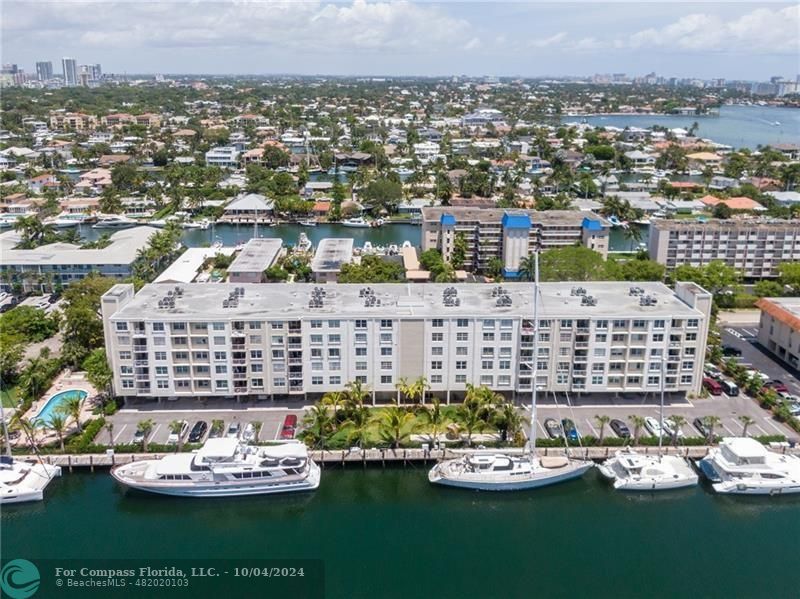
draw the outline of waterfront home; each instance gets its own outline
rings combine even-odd
[[[712,208],[719,204],[727,205],[731,210],[748,211],[766,211],[766,208],[759,203],[747,197],[735,197],[723,199],[717,198],[714,196],[708,195],[701,198],[699,201],[709,208]]]
[[[345,167],[348,168],[355,168],[369,164],[372,160],[372,156],[370,154],[363,152],[357,152],[345,153],[343,152],[334,154],[335,166],[339,168]]]
[[[264,272],[275,264],[278,259],[284,252],[282,238],[253,238],[248,241],[227,269],[229,283],[262,283],[266,281]]]
[[[739,180],[732,178],[718,175],[718,176],[713,176],[708,185],[709,189],[721,190],[733,188],[739,186]]]
[[[112,184],[111,175],[110,170],[103,168],[96,168],[79,175],[79,180],[74,187],[75,190],[86,194],[92,193],[97,194],[101,193],[104,189]]]
[[[337,281],[340,272],[343,265],[351,263],[353,260],[354,239],[350,238],[324,238],[318,244],[311,265],[314,280],[319,283],[332,283]]]
[[[111,167],[117,164],[122,164],[130,162],[132,160],[132,156],[127,154],[113,154],[109,155],[104,155],[99,158],[98,163],[99,167]]]
[[[220,220],[224,222],[242,222],[247,223],[262,222],[271,219],[273,213],[274,205],[273,201],[260,194],[250,193],[240,195],[231,201],[224,209],[224,213]]]
[[[28,179],[27,184],[28,188],[35,193],[40,194],[46,190],[49,189],[57,190],[60,186],[57,176],[53,173],[45,173]]]
[[[655,156],[639,150],[632,151],[624,152],[624,156],[630,160],[636,166],[641,166],[654,165],[656,161]]]
[[[238,150],[231,146],[220,146],[212,149],[205,153],[205,161],[208,166],[217,166],[223,168],[237,168],[239,163],[239,158],[240,154]]]
[[[716,153],[710,152],[695,152],[697,153],[688,154],[687,157],[690,168],[696,168],[702,170],[706,168],[706,167],[717,168],[722,164],[722,157]]]

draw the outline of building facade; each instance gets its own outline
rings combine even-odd
[[[761,311],[758,338],[759,343],[779,359],[792,367],[796,369],[800,368],[800,298],[761,298],[755,304]]]
[[[636,288],[620,282],[592,282],[581,288],[564,283],[541,284],[538,356],[534,356],[533,285],[529,283],[492,284],[384,284],[371,286],[334,284],[318,287],[312,284],[148,284],[136,296],[131,284],[117,284],[101,298],[106,347],[113,372],[115,392],[124,397],[163,398],[189,396],[275,398],[317,396],[359,380],[377,399],[394,397],[398,380],[425,376],[433,394],[448,401],[462,396],[468,384],[483,385],[511,396],[531,391],[533,362],[536,358],[537,384],[543,391],[565,393],[659,393],[663,367],[667,392],[694,393],[700,391],[712,295],[693,283],[678,283],[674,291],[661,284],[645,283]]]
[[[41,61],[36,63],[37,81],[44,82],[53,79],[53,66],[51,61]]]
[[[77,61],[73,58],[64,57],[62,60],[62,69],[64,80],[64,84],[69,87],[77,86],[79,81],[78,76],[78,68]]]
[[[777,268],[780,263],[800,260],[800,222],[774,219],[761,219],[744,221],[722,220],[710,220],[704,223],[684,220],[653,220],[650,227],[649,248],[650,258],[664,265],[670,270],[682,265],[703,266],[714,260],[720,260],[740,271],[745,278],[758,279],[778,276]]]
[[[464,236],[467,248],[464,269],[488,271],[493,258],[500,258],[503,262],[503,275],[507,278],[516,278],[521,259],[534,251],[575,245],[579,243],[599,253],[605,258],[607,254],[610,225],[596,214],[570,210],[558,211],[509,210],[486,208],[454,207],[422,207],[422,250],[438,249],[446,261],[451,261],[458,235]]]

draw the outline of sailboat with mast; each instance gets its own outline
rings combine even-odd
[[[37,501],[42,501],[44,490],[53,478],[61,475],[61,467],[43,463],[41,459],[31,461],[15,459],[11,453],[11,448],[4,411],[0,402],[0,425],[3,429],[4,440],[7,452],[5,455],[0,455],[0,505]]]
[[[531,365],[531,408],[529,440],[525,452],[521,454],[515,454],[502,452],[472,453],[456,458],[440,462],[429,471],[429,481],[434,484],[478,490],[493,491],[518,491],[538,488],[578,478],[593,466],[593,462],[574,459],[570,456],[568,446],[565,456],[537,457],[536,449],[537,364],[539,329],[538,311],[540,290],[539,285],[538,254],[534,254],[535,266],[534,300],[533,305],[533,357]]]
[[[615,489],[623,491],[645,491],[668,490],[689,487],[698,484],[698,476],[687,459],[677,456],[663,455],[663,448],[665,364],[662,360],[661,376],[659,444],[657,455],[646,455],[631,449],[616,452],[614,456],[598,466],[602,475],[612,481]]]

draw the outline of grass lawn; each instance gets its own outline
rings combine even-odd
[[[15,385],[14,387],[10,387],[0,390],[0,399],[2,402],[3,407],[11,408],[16,407],[18,400],[18,389]]]

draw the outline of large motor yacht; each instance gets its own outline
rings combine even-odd
[[[61,467],[50,465],[37,461],[30,461],[14,459],[3,454],[0,458],[0,505],[43,500],[43,491],[53,478],[61,475]]]
[[[615,489],[625,491],[644,491],[677,489],[696,485],[698,481],[698,475],[683,457],[667,455],[646,455],[630,450],[616,452],[614,457],[607,460],[598,467],[602,475],[612,480]]]
[[[111,474],[121,484],[137,490],[169,495],[199,497],[223,497],[268,494],[315,490],[320,482],[320,467],[310,459],[305,444],[294,442],[268,446],[250,446],[234,438],[209,439],[197,452],[171,454],[157,460],[144,460],[118,466],[112,469]]]
[[[717,493],[744,494],[763,494],[768,495],[800,493],[800,457],[773,452],[754,439],[738,437],[727,437],[722,439],[719,447],[711,449],[706,457],[699,462],[701,470],[712,483],[712,487]]]

